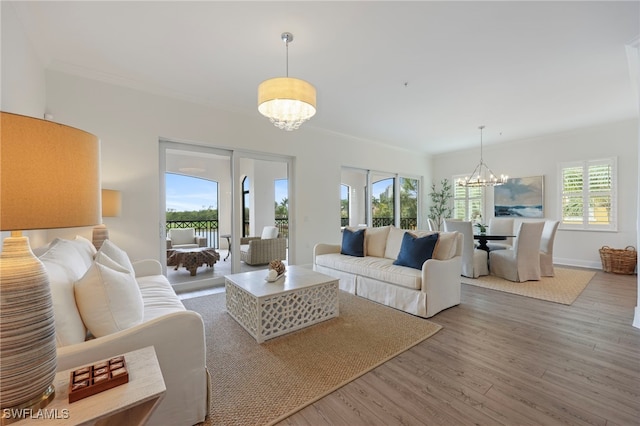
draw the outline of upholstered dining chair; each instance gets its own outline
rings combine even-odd
[[[541,276],[552,277],[554,276],[553,256],[553,249],[556,232],[559,225],[559,221],[552,221],[548,220],[544,222],[544,227],[542,233],[540,247],[540,262]]]
[[[540,246],[542,233],[544,226],[544,222],[524,222],[520,224],[516,239],[512,249],[492,251],[489,253],[491,274],[495,275],[514,282],[521,282],[533,280],[539,280],[541,275],[540,268]]]
[[[457,231],[463,235],[462,262],[462,268],[461,275],[471,278],[476,278],[480,276],[489,274],[488,265],[488,253],[484,250],[480,250],[475,248],[473,233],[472,223],[467,221],[451,220],[444,219],[444,230],[447,232]]]
[[[429,218],[428,219],[428,227],[430,231],[438,231],[438,230],[435,223],[433,219]]]
[[[496,217],[490,219],[489,226],[489,234],[494,235],[513,235],[514,229],[514,218],[494,218]],[[490,251],[497,250],[511,249],[513,246],[513,237],[508,237],[507,239],[499,242],[488,242],[487,245]]]

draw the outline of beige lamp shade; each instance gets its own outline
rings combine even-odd
[[[24,230],[91,226],[101,222],[100,193],[100,146],[98,138],[90,133],[57,123],[19,115],[1,112],[0,171],[0,230]]]
[[[102,217],[116,217],[120,216],[121,212],[121,192],[116,190],[102,189],[101,195],[102,197]]]
[[[315,115],[316,111],[316,91],[314,87],[306,81],[299,79],[287,77],[279,77],[270,79],[262,82],[258,88],[258,109],[261,114],[269,118],[272,123],[278,128],[286,130],[293,130],[298,129],[300,125]]]

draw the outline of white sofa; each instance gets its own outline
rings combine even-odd
[[[51,285],[56,331],[58,372],[148,346],[154,346],[166,386],[166,394],[148,422],[152,425],[192,425],[203,421],[208,412],[209,378],[206,366],[206,347],[203,320],[197,312],[187,311],[162,273],[161,264],[154,259],[131,263],[125,253],[106,240],[98,253],[90,242],[80,236],[73,240],[56,239],[47,248],[36,251],[47,270]]]
[[[405,232],[409,232],[418,237],[426,236],[435,233],[430,231],[408,231],[389,226],[377,228],[366,228],[364,239],[364,257],[359,257],[341,254],[341,245],[320,243],[314,247],[313,262],[314,270],[338,278],[341,289],[377,302],[421,317],[428,318],[447,308],[460,304],[461,283],[460,276],[462,252],[462,235],[457,232],[440,232],[432,258],[425,261],[420,269],[392,264],[398,257]]]

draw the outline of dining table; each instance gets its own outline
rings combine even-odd
[[[488,252],[491,250],[487,245],[487,241],[505,240],[510,237],[515,237],[515,235],[488,234],[474,234],[474,239],[478,241],[478,249],[484,250]]]

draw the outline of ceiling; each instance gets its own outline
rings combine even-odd
[[[318,89],[318,113],[303,127],[314,127],[409,149],[433,154],[479,146],[479,125],[485,125],[484,143],[490,145],[638,116],[631,85],[625,46],[640,35],[640,1],[615,2],[528,2],[342,1],[324,2],[212,1],[186,2],[2,1],[12,5],[46,68],[205,104],[256,117],[257,86],[263,80],[285,74],[286,52],[279,35],[286,30],[296,37],[289,47],[289,76],[308,80]]]

